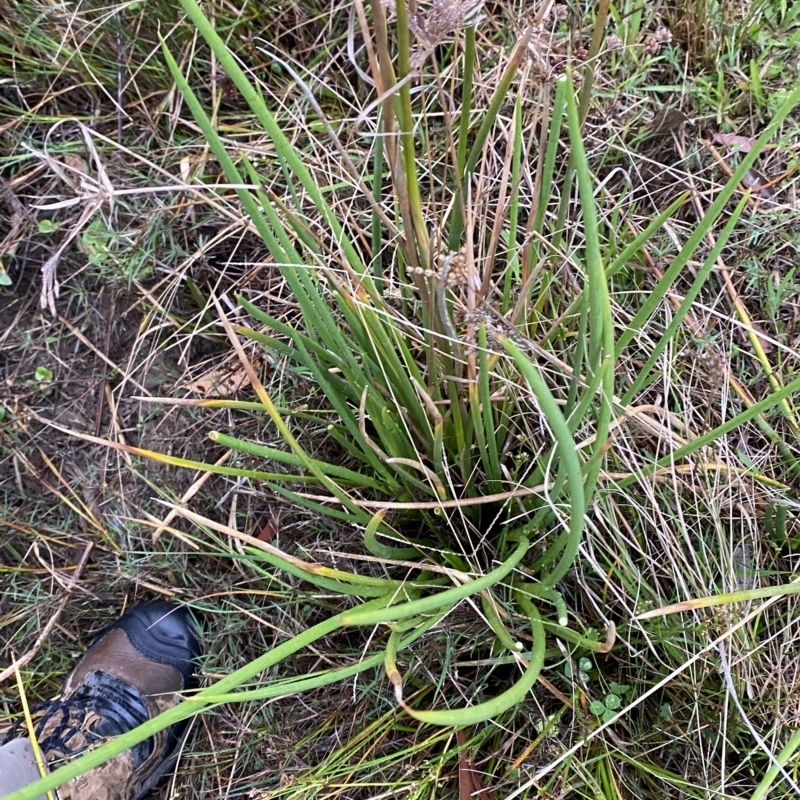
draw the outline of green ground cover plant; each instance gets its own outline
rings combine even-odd
[[[244,534],[235,512],[222,521],[213,502],[198,510],[162,491],[185,546],[244,571],[249,602],[266,593],[299,621],[242,662],[207,669],[207,684],[178,707],[65,766],[12,799],[28,800],[180,719],[328,691],[358,698],[316,716],[297,749],[321,743],[335,716],[352,715],[351,735],[284,782],[257,768],[258,737],[276,729],[266,718],[236,735],[247,773],[237,791],[265,797],[358,796],[746,797],[795,796],[796,681],[759,681],[795,660],[794,564],[799,439],[791,261],[798,244],[792,204],[800,89],[756,57],[793,51],[797,15],[775,3],[731,11],[727,5],[689,4],[654,11],[639,3],[521,8],[441,0],[425,5],[357,1],[346,9],[308,6],[308,18],[323,19],[328,42],[310,62],[298,57],[299,35],[249,6],[242,22],[225,9],[182,0],[141,58],[151,73],[141,82],[181,106],[171,145],[193,152],[189,132],[203,143],[204,168],[187,181],[193,200],[256,236],[282,297],[179,277],[195,309],[177,312],[145,287],[151,264],[120,249],[112,218],[81,217],[85,261],[104,283],[147,291],[148,319],[167,319],[183,337],[206,336],[233,358],[247,392],[155,397],[153,405],[191,409],[215,448],[206,460],[71,431],[128,455],[265,492],[318,527],[313,546],[294,547],[289,536]],[[748,135],[727,130],[733,77],[751,99]],[[143,239],[177,252],[189,244],[152,222]],[[140,554],[192,569],[172,545]],[[323,653],[314,670],[292,671],[300,652]],[[683,92],[697,115],[716,118],[712,131],[677,107]],[[222,616],[210,590],[196,605],[215,621]],[[89,70],[98,86],[113,85],[112,63],[105,78]],[[241,32],[271,31],[241,45]],[[339,550],[329,536],[350,537]]]

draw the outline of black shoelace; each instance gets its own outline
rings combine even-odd
[[[42,753],[56,753],[71,757],[77,755],[94,743],[126,732],[148,720],[149,716],[144,698],[138,690],[121,680],[96,670],[88,675],[81,686],[67,700],[60,699],[38,703],[31,706],[31,713],[44,712],[33,728]],[[149,739],[134,746],[133,751],[135,766],[140,764],[152,754],[153,740]],[[24,723],[24,715],[16,719],[3,739],[3,744],[17,738]],[[86,722],[89,712],[96,716],[91,729],[87,729]],[[75,737],[78,743],[75,747],[68,744]]]

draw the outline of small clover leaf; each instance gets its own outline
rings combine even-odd
[[[594,700],[589,703],[589,708],[592,713],[598,716],[602,716],[606,711],[606,706],[602,701],[598,700]]]

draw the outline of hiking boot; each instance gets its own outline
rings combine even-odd
[[[96,745],[130,730],[179,702],[181,692],[193,685],[195,676],[195,660],[200,653],[200,647],[187,609],[167,602],[157,601],[133,607],[101,633],[66,679],[60,698],[40,705],[44,712],[35,727],[37,741],[50,769],[55,769]],[[186,721],[159,733],[57,789],[59,800],[141,800],[175,764],[186,726]]]

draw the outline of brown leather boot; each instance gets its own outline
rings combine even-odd
[[[133,607],[98,637],[66,679],[60,699],[39,705],[43,712],[35,727],[36,738],[51,770],[98,744],[132,729],[181,701],[180,693],[193,684],[195,673],[195,660],[200,653],[200,646],[187,609],[166,602],[158,601]],[[175,764],[186,723],[159,732],[152,737],[57,789],[59,800],[141,800]]]

